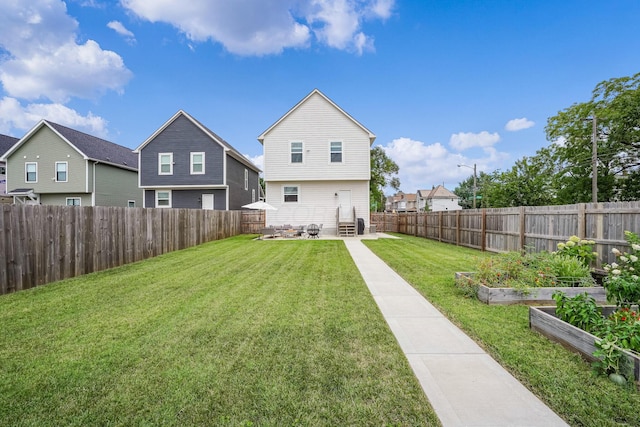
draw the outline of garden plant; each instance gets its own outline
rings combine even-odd
[[[607,291],[607,299],[616,304],[616,310],[604,317],[602,307],[598,307],[593,299],[586,294],[570,298],[559,292],[554,295],[556,302],[556,315],[561,319],[594,335],[600,339],[595,344],[598,349],[593,355],[600,359],[594,363],[594,368],[597,372],[607,375],[615,382],[620,384],[631,383],[633,373],[627,359],[621,351],[623,349],[630,352],[640,354],[640,313],[637,308],[640,301],[640,278],[638,274],[640,267],[640,240],[635,233],[626,231],[625,236],[630,248],[630,252],[622,252],[617,249],[612,249],[617,261],[603,267],[608,273],[603,285]]]

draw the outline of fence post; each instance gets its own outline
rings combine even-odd
[[[586,239],[586,203],[578,203],[577,226],[577,234],[580,239]]]
[[[526,236],[525,229],[526,225],[525,216],[525,207],[520,205],[519,210],[519,229],[520,227],[519,234],[519,245],[521,250],[525,250],[526,240]]]
[[[481,250],[484,251],[486,250],[486,209],[483,208],[481,211]]]
[[[456,245],[459,245],[460,241],[460,210],[456,210]]]

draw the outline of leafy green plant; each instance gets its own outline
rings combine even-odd
[[[596,259],[598,255],[592,248],[596,241],[591,240],[581,239],[578,236],[572,235],[567,242],[558,244],[556,254],[563,255],[577,259],[586,267],[590,267],[591,263]]]
[[[548,258],[548,265],[553,274],[556,278],[559,286],[593,286],[593,280],[590,268],[584,264],[582,260],[578,258],[566,255],[557,255]]]
[[[553,298],[556,302],[556,316],[560,319],[572,325],[589,332],[594,331],[603,320],[601,307],[597,306],[595,299],[586,293],[580,294],[573,297],[569,297],[563,292],[557,291],[553,293]]]
[[[616,262],[604,266],[604,270],[608,272],[603,284],[607,291],[607,297],[609,301],[614,302],[620,307],[624,307],[628,308],[634,305],[640,304],[640,238],[636,234],[629,231],[625,231],[625,238],[629,244],[630,248],[630,252],[622,252],[615,247],[612,251],[616,257]]]

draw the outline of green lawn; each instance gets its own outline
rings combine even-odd
[[[106,425],[373,425],[438,425],[437,419],[341,241],[297,241],[275,242],[252,241],[249,236],[239,236],[118,268],[0,297],[0,424],[13,426]]]
[[[528,322],[528,308],[524,306],[489,306],[474,300],[464,298],[454,285],[454,271],[471,271],[477,257],[490,255],[421,238],[402,236],[401,240],[384,239],[363,242],[425,296],[432,303],[481,345],[498,361],[570,424],[574,426],[640,426],[640,393],[618,387],[604,377],[597,377],[592,374],[590,365],[577,356],[529,329]]]

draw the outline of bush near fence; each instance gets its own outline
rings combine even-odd
[[[0,295],[30,288],[63,279],[115,267],[173,251],[236,235],[242,233],[242,212],[182,209],[159,209],[104,207],[78,207],[35,205],[2,205],[0,212]]]
[[[376,230],[394,232],[422,237],[485,251],[504,252],[530,248],[535,251],[555,251],[558,243],[563,242],[573,235],[596,242],[595,249],[598,253],[597,266],[616,261],[611,251],[614,247],[623,250],[627,245],[624,235],[625,230],[640,234],[640,201],[629,202],[576,204],[572,205],[460,210],[456,211],[393,213],[371,213],[371,224],[376,226]]]

